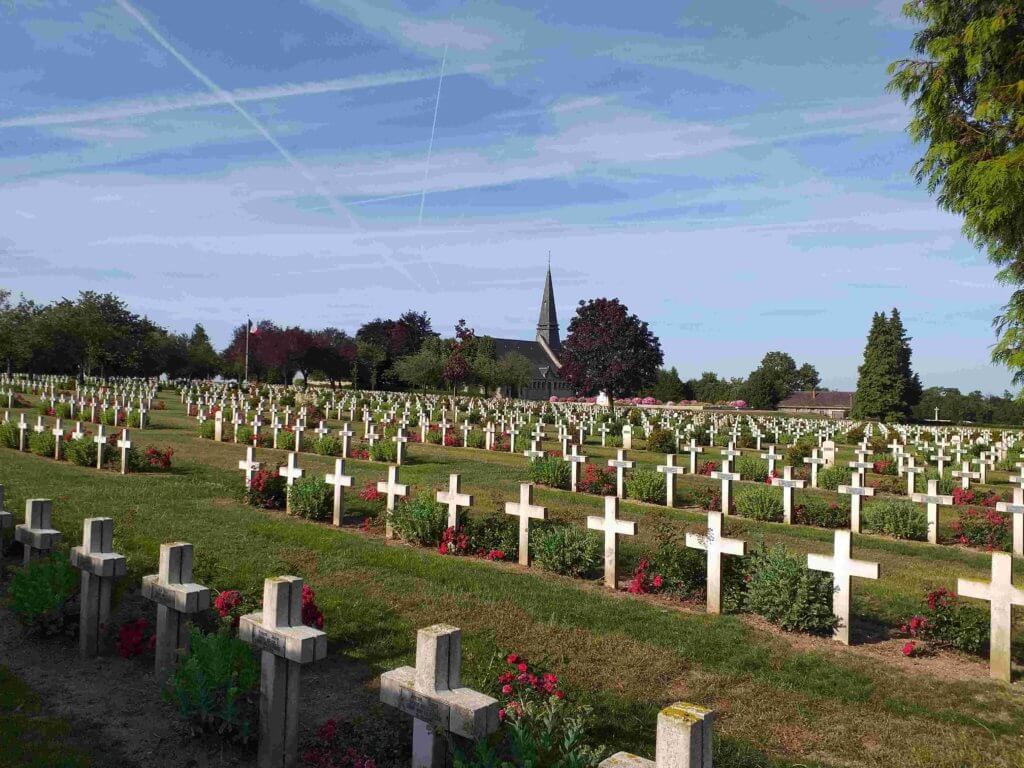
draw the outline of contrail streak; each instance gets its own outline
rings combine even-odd
[[[117,0],[120,7],[131,16],[169,53],[197,79],[205,85],[225,103],[230,106],[273,146],[285,161],[298,173],[311,184],[319,195],[323,197],[336,215],[344,215],[354,230],[360,231],[359,225],[349,210],[339,203],[311,172],[271,135],[269,131],[235,99],[231,93],[218,85],[195,66],[168,41],[147,19],[126,0]],[[421,286],[402,264],[394,260],[392,256],[385,254],[384,258],[397,271],[409,280],[417,289],[422,290]]]
[[[428,180],[437,122],[442,84],[445,72],[448,44],[446,43],[443,54],[435,102],[435,106],[424,171],[422,191],[420,198],[417,227],[421,229],[423,219]],[[432,263],[428,261],[428,265],[436,283],[440,284]]]
[[[130,118],[183,110],[223,105],[225,100],[217,94],[199,93],[173,97],[116,102],[104,106],[78,111],[45,113],[0,120],[0,128],[59,126]],[[338,92],[352,91],[417,82],[432,79],[435,73],[409,71],[380,75],[374,75],[237,89],[228,92],[237,103],[255,102]]]

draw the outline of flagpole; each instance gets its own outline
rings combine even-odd
[[[247,322],[245,330],[245,371],[243,380],[243,384],[247,384],[248,380],[249,356],[249,337],[251,333],[251,319],[247,318]]]

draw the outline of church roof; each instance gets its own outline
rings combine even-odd
[[[523,356],[534,366],[536,374],[540,377],[545,377],[550,374],[558,375],[558,367],[540,343],[533,341],[494,338],[495,355],[498,360],[512,353],[517,353]]]

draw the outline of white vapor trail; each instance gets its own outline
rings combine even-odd
[[[345,206],[340,204],[310,171],[281,144],[270,133],[261,123],[238,102],[231,93],[218,85],[195,66],[182,54],[149,22],[147,18],[126,0],[117,0],[120,7],[137,21],[153,38],[162,47],[224,103],[230,106],[262,136],[266,139],[289,165],[313,186],[318,195],[323,197],[336,215],[344,215],[354,230],[360,231],[359,224]],[[384,253],[384,259],[397,271],[410,281],[418,289],[422,291],[422,287],[401,263],[396,261],[391,255]]]
[[[217,94],[198,93],[166,98],[130,100],[78,111],[45,113],[0,120],[0,129],[8,128],[57,126],[131,118],[182,110],[224,105],[224,99]],[[255,102],[366,89],[417,82],[434,78],[434,72],[401,71],[395,73],[265,86],[232,90],[228,92],[237,103]]]
[[[438,84],[428,149],[424,168],[423,183],[420,199],[417,227],[421,229],[423,219],[432,152],[436,129],[442,85],[445,72],[448,44],[446,43],[443,54]],[[437,275],[432,264],[428,261],[429,266],[436,283],[440,285]]]

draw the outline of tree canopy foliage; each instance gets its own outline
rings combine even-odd
[[[866,343],[863,362],[858,371],[858,381],[852,413],[853,418],[893,421],[909,418],[913,409],[921,400],[922,388],[918,375],[912,371],[910,339],[904,327],[898,310],[894,308],[888,318],[883,311],[874,314]]]

